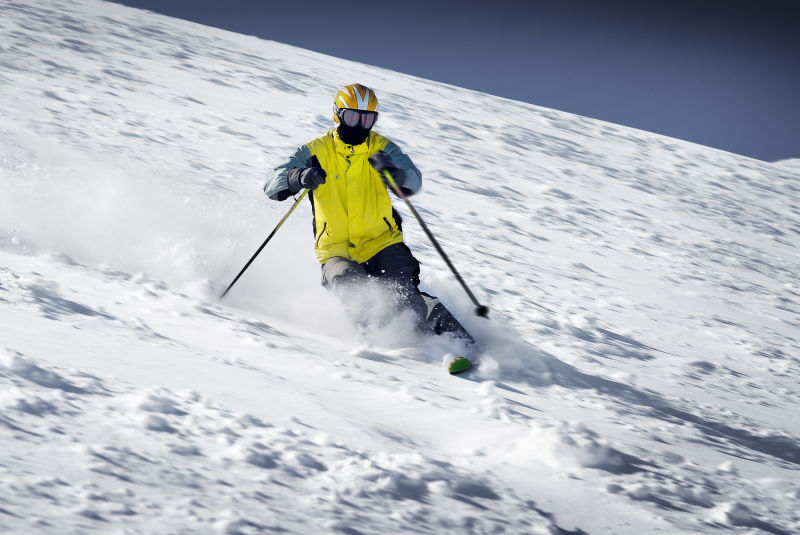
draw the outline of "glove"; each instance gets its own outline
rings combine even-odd
[[[320,185],[325,183],[326,173],[321,167],[308,167],[304,168],[294,168],[289,171],[287,175],[287,183],[293,194],[298,192],[302,189],[307,189],[314,190]]]
[[[386,182],[383,172],[384,170],[389,172],[398,185],[402,185],[405,181],[405,172],[394,163],[389,155],[382,151],[379,151],[369,157],[369,161],[373,168],[378,172],[382,179]]]

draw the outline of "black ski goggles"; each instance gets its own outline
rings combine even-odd
[[[354,127],[359,124],[366,129],[370,129],[375,124],[378,115],[377,112],[334,107],[335,113],[344,124],[349,127]]]

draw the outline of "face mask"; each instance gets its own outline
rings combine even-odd
[[[337,132],[344,143],[350,145],[359,145],[366,141],[371,129],[364,128],[359,124],[351,127],[341,123],[337,128]]]

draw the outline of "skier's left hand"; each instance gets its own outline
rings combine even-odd
[[[369,157],[369,161],[372,166],[379,174],[384,181],[383,171],[387,171],[391,174],[398,186],[402,185],[405,181],[405,172],[395,164],[389,155],[382,151],[379,151]]]

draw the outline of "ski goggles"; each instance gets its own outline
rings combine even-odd
[[[334,107],[335,113],[344,124],[349,127],[354,127],[359,124],[366,129],[370,129],[375,123],[377,119],[377,112]]]

